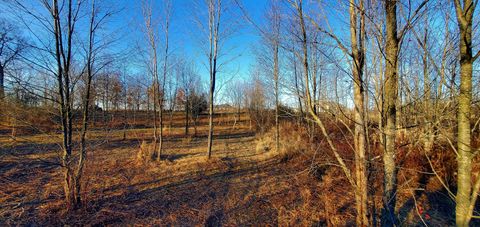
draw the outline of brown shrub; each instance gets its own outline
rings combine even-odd
[[[304,128],[296,126],[294,123],[286,122],[280,125],[279,129],[280,133],[280,150],[278,151],[275,150],[275,128],[273,127],[267,132],[262,135],[257,137],[256,146],[256,152],[258,153],[273,152],[283,163],[291,159],[296,155],[301,152],[306,152],[310,150],[310,146],[308,140],[308,136],[306,131]]]
[[[152,145],[145,141],[142,141],[136,155],[135,163],[138,165],[144,164],[150,160],[151,158],[153,148]]]

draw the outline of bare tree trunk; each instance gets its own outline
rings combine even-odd
[[[160,113],[159,117],[160,123],[160,133],[159,144],[157,160],[161,160],[161,158],[163,147],[163,113],[163,109],[165,97],[166,91],[165,93],[165,88],[168,66],[168,62],[169,40],[169,36],[170,14],[170,1],[165,1],[165,6],[166,4],[165,11],[165,31],[164,29],[165,35],[165,50],[164,55],[163,74],[162,89],[162,93],[159,106],[160,108]]]
[[[160,110],[159,111],[159,122],[160,120],[159,128],[160,132],[159,133],[159,144],[157,153],[158,153],[157,157],[157,161],[160,161],[161,159],[162,152],[163,148],[163,94],[161,98],[161,100],[159,106]]]
[[[209,159],[212,153],[213,133],[214,104],[214,95],[216,78],[217,68],[217,58],[219,37],[219,33],[221,13],[221,0],[211,0],[208,2],[209,18],[209,43],[210,47],[209,60],[210,84],[209,93],[209,129],[208,136],[207,155]]]
[[[189,111],[190,107],[188,95],[187,94],[185,105],[185,135],[188,135],[189,131]]]
[[[210,79],[209,101],[209,123],[208,142],[208,149],[207,154],[209,159],[211,157],[213,134],[213,128],[214,108],[214,102],[213,104],[214,99],[215,79],[215,73],[212,73]]]
[[[431,108],[433,107],[431,99],[432,94],[431,90],[430,81],[430,77],[428,67],[428,54],[427,50],[428,40],[428,30],[426,25],[425,28],[425,32],[424,37],[422,43],[423,51],[424,53],[422,57],[423,69],[423,74],[424,104],[424,111],[425,117],[424,121],[425,127],[424,134],[425,132],[424,147],[424,152],[428,155],[432,149],[434,140],[433,123],[433,118],[435,110]]]
[[[62,164],[64,168],[64,186],[65,198],[68,210],[71,210],[77,207],[74,191],[74,178],[72,166],[72,119],[70,89],[70,74],[71,46],[73,30],[72,19],[72,1],[69,0],[67,4],[68,10],[68,28],[68,32],[66,36],[63,36],[62,32],[62,28],[57,0],[53,0],[52,9],[52,18],[54,23],[55,49],[55,53],[57,69],[58,95],[60,99],[59,101],[63,140],[63,144]],[[67,43],[63,44],[63,37],[66,37]]]
[[[397,218],[395,212],[397,185],[397,172],[395,160],[396,152],[395,140],[396,136],[396,120],[397,116],[396,112],[396,108],[398,92],[398,87],[397,62],[399,41],[397,35],[397,22],[396,7],[397,1],[395,0],[385,0],[386,26],[386,46],[385,50],[386,54],[385,79],[385,104],[384,109],[385,129],[385,146],[383,159],[384,165],[384,186],[383,199],[382,226],[392,226],[397,224]]]
[[[280,152],[280,145],[279,122],[279,59],[280,25],[280,14],[278,11],[277,5],[272,5],[272,24],[271,22],[273,34],[271,42],[273,46],[273,58],[274,62],[273,68],[275,100],[275,146],[276,152]]]
[[[3,65],[0,64],[0,101],[4,99],[5,95],[5,91],[4,87],[5,89],[4,82],[4,69]]]
[[[305,89],[306,101],[305,105],[307,110],[309,114],[313,119],[313,120],[320,129],[328,144],[332,152],[340,167],[344,173],[348,181],[352,187],[356,187],[356,184],[350,170],[346,165],[343,159],[338,152],[337,148],[326,130],[325,126],[322,120],[314,111],[311,94],[310,93],[309,78],[308,53],[308,48],[307,44],[308,42],[306,29],[303,12],[303,1],[299,0],[291,3],[296,9],[298,14],[301,31],[301,39],[303,56],[302,56],[304,75]]]
[[[86,93],[84,98],[83,111],[82,122],[82,126],[80,140],[80,157],[78,162],[78,166],[75,175],[75,181],[74,179],[75,187],[75,192],[74,192],[76,204],[81,204],[81,181],[83,173],[83,169],[85,165],[86,155],[86,135],[88,127],[91,87],[93,76],[92,68],[93,68],[92,58],[93,56],[93,49],[95,30],[94,26],[95,20],[95,0],[93,0],[92,3],[90,23],[89,32],[89,44],[87,60],[87,74]]]
[[[365,49],[364,45],[365,39],[365,18],[363,0],[359,0],[358,10],[354,0],[350,0],[349,13],[350,11],[350,34],[352,50],[353,68],[352,66],[354,101],[354,119],[355,123],[354,132],[355,166],[356,185],[355,192],[357,216],[356,217],[356,222],[357,226],[369,226],[367,215],[368,210],[367,207],[368,200],[367,195],[367,172],[366,168],[367,164],[365,157],[366,153],[366,140],[365,105],[364,101],[365,97],[364,79],[363,78],[365,62]],[[357,23],[357,18],[360,14],[360,24]]]
[[[275,98],[275,134],[276,152],[280,152],[280,143],[279,124],[279,93],[278,84],[279,76],[278,55],[278,49],[279,49],[277,41],[273,41],[275,42],[274,53],[274,68]]]
[[[157,106],[159,103],[158,99],[159,93],[158,89],[159,89],[158,71],[157,50],[157,46],[156,39],[157,41],[155,30],[152,23],[152,7],[145,2],[142,2],[143,6],[142,6],[144,21],[145,19],[146,34],[151,50],[151,57],[153,84],[152,82],[153,88],[153,94],[150,96],[153,96],[153,142],[154,146],[153,148],[153,152],[157,152],[157,143],[158,139],[157,130]],[[147,101],[147,110],[150,105],[148,105],[150,98]],[[150,95],[150,93],[147,88],[147,94]]]
[[[477,176],[474,186],[472,184],[472,161],[474,157],[474,150],[472,149],[471,125],[472,85],[472,66],[480,52],[473,56],[472,53],[472,28],[473,14],[476,7],[477,1],[467,0],[463,0],[463,6],[459,0],[454,0],[457,18],[460,34],[459,42],[460,56],[460,92],[458,98],[458,102],[457,121],[458,125],[457,138],[457,174],[456,215],[456,226],[468,226],[470,222],[480,186],[480,176]]]
[[[153,56],[153,61],[154,73],[153,71],[154,76],[154,80],[153,85],[154,85],[153,92],[153,131],[154,142],[153,140],[154,145],[153,152],[156,152],[157,148],[158,137],[157,122],[157,107],[159,104],[159,96],[158,98],[159,90],[158,92],[159,86],[158,76],[157,65],[157,60],[156,49],[157,48],[153,47],[154,57]]]
[[[295,81],[295,90],[297,95],[299,108],[299,120],[304,116],[302,103],[301,94],[302,93],[300,90],[298,82],[297,65],[295,51],[295,45],[294,43],[292,48],[293,50],[293,62]],[[300,121],[299,122],[300,124]]]

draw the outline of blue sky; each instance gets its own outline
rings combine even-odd
[[[244,16],[232,0],[225,0],[231,4],[232,10],[229,15],[224,15],[221,27],[230,26],[231,14],[240,23],[236,32],[226,42],[222,52],[223,60],[232,59],[217,75],[217,101],[223,102],[228,95],[228,91],[224,89],[230,83],[234,83],[239,80],[249,80],[252,69],[256,63],[255,48],[260,47],[260,33],[250,24],[242,18]],[[206,42],[207,37],[201,37],[202,32],[195,20],[199,15],[206,17],[207,7],[204,0],[172,0],[172,12],[170,34],[170,54],[184,56],[194,61],[206,88],[209,76],[206,56],[203,52],[201,41]],[[145,41],[141,29],[143,25],[142,6],[141,1],[126,0],[112,1],[116,2],[116,7],[122,9],[113,19],[113,25],[125,34],[121,39],[121,46],[127,49],[132,47],[136,43]],[[337,12],[343,6],[331,2],[325,3],[321,10],[316,1],[305,1],[305,10],[313,16],[323,12],[327,13],[332,27],[338,34],[343,34],[345,26],[340,26],[339,20],[349,18]],[[248,15],[257,25],[261,26],[265,24],[265,14],[268,9],[269,0],[238,0],[242,4]],[[154,14],[162,22],[164,4],[162,0],[152,0]],[[134,66],[130,66],[131,71],[144,72],[145,68],[140,65],[133,71]],[[293,14],[292,9],[287,9],[284,13]],[[282,98],[286,102],[290,102],[286,96]],[[159,32],[159,36],[163,36],[163,32]],[[161,40],[159,46],[163,46]]]
[[[142,31],[144,24],[142,13],[142,0],[96,0],[97,4],[102,4],[103,9],[110,9],[117,12],[103,28],[104,36],[111,37],[116,40],[115,44],[109,46],[109,52],[119,52],[126,58],[118,60],[117,67],[127,68],[131,75],[146,75],[145,55],[143,59],[131,55],[141,47],[146,45],[144,35]],[[170,31],[170,56],[176,55],[186,57],[195,63],[204,83],[208,82],[208,71],[206,67],[207,58],[202,49],[201,41],[207,42],[207,37],[203,37],[198,25],[195,21],[195,15],[201,15],[206,16],[207,10],[204,0],[172,0],[172,13]],[[225,0],[224,2],[230,2],[235,15],[223,15],[224,22],[220,27],[225,28],[232,28],[228,20],[237,20],[240,25],[236,28],[236,32],[229,38],[221,52],[224,60],[233,58],[217,75],[217,88],[224,86],[227,79],[246,80],[257,62],[254,48],[261,49],[259,32],[243,18],[242,14],[233,0]],[[265,13],[268,7],[269,0],[238,0],[244,7],[250,18],[257,24],[261,26],[265,24]],[[327,2],[324,8],[329,17],[330,24],[337,34],[343,34],[345,26],[341,26],[337,19],[343,20],[348,18],[336,11],[341,8],[337,1]],[[158,18],[159,22],[163,22],[164,0],[150,0],[153,4],[153,16]],[[40,0],[24,0],[23,3],[33,10],[44,15],[48,14],[45,8],[38,6]],[[325,11],[321,10],[316,1],[306,1],[306,14],[316,15]],[[0,13],[7,16],[14,13],[10,8],[0,6]],[[36,21],[23,14],[17,14],[17,18],[22,17],[28,25],[28,21]],[[36,33],[40,31],[44,35],[49,35],[38,26],[32,30]],[[164,43],[160,41],[158,51],[161,59],[161,55]],[[32,35],[25,34],[26,38],[36,39]],[[284,13],[292,15],[292,10],[288,9]],[[79,28],[79,34],[84,34],[81,30],[86,28]],[[141,78],[151,79],[150,75]],[[84,19],[88,18],[88,14],[84,14]],[[161,30],[158,35],[163,38]],[[14,15],[12,21],[16,20]],[[322,20],[321,16],[317,19]],[[145,84],[149,82],[144,80]]]
[[[170,38],[170,54],[185,56],[196,62],[197,67],[204,81],[208,79],[208,72],[205,67],[206,59],[199,41],[203,41],[199,34],[201,33],[199,27],[195,21],[195,16],[206,12],[206,6],[202,5],[198,6],[193,0],[172,0],[173,15],[171,19]],[[229,78],[233,76],[244,78],[248,75],[251,65],[255,62],[255,57],[252,51],[252,46],[258,43],[260,38],[258,32],[244,20],[240,20],[241,24],[236,32],[227,40],[223,49],[224,53],[228,52],[224,59],[232,59],[226,66],[219,75],[220,81],[222,76]],[[116,7],[122,9],[112,20],[112,25],[123,33],[119,45],[124,48],[130,48],[134,43],[143,42],[143,35],[140,29],[143,24],[141,1],[125,0],[116,1]],[[251,18],[257,23],[262,23],[268,0],[252,1],[241,1]],[[162,17],[163,7],[163,1],[154,1],[154,14],[159,17]],[[241,16],[239,10],[236,16]],[[161,31],[159,36],[164,36]],[[197,1],[203,4],[203,0]],[[159,45],[163,46],[162,41]]]

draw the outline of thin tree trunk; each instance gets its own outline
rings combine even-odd
[[[214,95],[216,78],[217,68],[217,55],[218,49],[219,35],[221,12],[221,0],[217,0],[215,5],[214,0],[210,0],[208,4],[209,4],[209,39],[210,43],[209,64],[210,79],[209,100],[209,129],[208,136],[207,155],[209,159],[211,157],[213,140],[213,129],[214,107]]]
[[[275,136],[276,152],[280,152],[280,144],[279,123],[279,58],[279,52],[278,35],[279,31],[277,29],[273,43],[274,41],[274,78],[275,98]],[[278,28],[279,29],[279,25],[276,25]]]
[[[4,68],[0,63],[0,101],[4,99],[5,95],[4,76],[5,75],[4,73]]]
[[[161,93],[159,106],[160,110],[159,121],[160,119],[160,133],[159,144],[157,160],[161,160],[161,157],[163,149],[163,117],[163,109],[165,97],[165,86],[167,74],[168,61],[169,41],[169,22],[170,24],[169,17],[169,12],[168,12],[170,5],[169,1],[167,1],[166,11],[165,28],[165,50],[164,55],[163,74],[162,89]]]
[[[355,188],[356,184],[351,174],[351,172],[340,155],[330,136],[326,130],[325,126],[323,122],[319,116],[315,114],[313,107],[312,98],[310,92],[309,80],[308,53],[308,49],[307,44],[308,42],[306,29],[303,12],[302,0],[300,0],[299,3],[294,3],[294,7],[295,7],[298,13],[301,31],[301,37],[303,56],[303,64],[305,87],[306,103],[305,103],[307,110],[309,114],[320,129],[327,142],[335,157],[340,167],[344,173],[349,183]]]
[[[386,40],[385,85],[385,104],[384,108],[385,120],[385,146],[383,159],[384,165],[384,184],[383,201],[382,222],[382,226],[392,226],[397,224],[397,219],[395,211],[397,188],[397,170],[395,161],[396,151],[395,143],[396,133],[396,117],[397,119],[396,109],[398,90],[397,61],[399,41],[397,35],[397,22],[396,7],[397,1],[395,0],[385,0],[386,26]]]
[[[189,108],[190,110],[188,95],[187,95],[185,107],[185,135],[188,135],[189,131]]]
[[[152,83],[153,89],[153,94],[150,94],[149,89],[147,89],[147,95],[151,98],[147,98],[147,116],[149,113],[148,109],[149,107],[149,103],[152,97],[153,107],[153,145],[154,143],[152,159],[155,157],[155,153],[157,150],[157,143],[158,139],[157,130],[157,104],[159,104],[158,97],[159,91],[158,68],[156,38],[154,30],[152,23],[152,10],[151,6],[144,5],[143,13],[148,40],[151,50],[152,77],[153,81]]]
[[[423,68],[423,74],[424,104],[424,108],[425,120],[424,118],[425,129],[424,150],[426,154],[429,154],[432,149],[434,140],[433,123],[433,117],[432,112],[435,112],[435,110],[431,108],[433,107],[431,99],[432,93],[431,94],[430,78],[428,68],[428,54],[427,50],[428,40],[428,31],[426,28],[422,45],[424,53],[422,58]]]
[[[94,38],[95,0],[93,0],[92,3],[89,34],[89,45],[87,61],[87,76],[86,93],[84,99],[83,110],[82,123],[80,147],[80,157],[78,162],[78,166],[75,175],[75,190],[74,194],[75,196],[75,200],[77,205],[81,204],[81,181],[83,173],[83,169],[85,165],[86,155],[86,135],[88,127],[89,111],[91,91],[91,87],[93,76],[92,69],[93,65],[92,61]]]
[[[209,101],[209,123],[208,142],[208,149],[207,154],[209,159],[211,157],[213,134],[213,127],[214,109],[214,105],[213,100],[214,102],[215,76],[213,72],[211,75],[210,82]]]
[[[299,118],[300,120],[303,116],[304,115],[303,110],[302,102],[301,97],[301,93],[298,82],[297,65],[296,61],[295,48],[294,49],[295,44],[293,44],[293,53],[294,51],[293,58],[293,62],[295,81],[295,90],[297,95],[299,108]]]
[[[74,178],[71,160],[72,146],[72,117],[71,108],[70,85],[69,69],[70,65],[72,35],[73,31],[72,22],[72,4],[71,0],[68,1],[68,32],[67,36],[66,51],[64,47],[62,31],[62,26],[60,22],[60,17],[57,0],[53,0],[52,9],[52,16],[54,24],[55,48],[55,54],[57,66],[57,71],[58,93],[60,100],[61,123],[62,125],[63,144],[62,164],[64,168],[64,186],[65,198],[68,211],[76,207],[77,207],[74,192]]]
[[[354,101],[354,119],[355,123],[354,132],[355,164],[356,188],[355,187],[356,208],[357,212],[356,221],[357,226],[368,226],[367,209],[368,198],[367,197],[367,175],[365,153],[366,155],[366,140],[365,105],[364,99],[365,97],[365,91],[363,78],[365,62],[365,50],[364,46],[365,38],[365,17],[363,12],[358,13],[356,7],[355,0],[350,0],[349,13],[350,11],[350,34],[352,50],[353,68],[352,66]],[[363,0],[360,0],[359,11],[363,11]],[[360,14],[360,24],[357,23],[357,18]]]

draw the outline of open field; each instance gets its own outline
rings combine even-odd
[[[184,129],[176,127],[166,130],[166,148],[161,162],[137,159],[139,149],[146,149],[152,137],[152,128],[128,129],[126,133],[127,138],[122,140],[123,130],[116,129],[107,131],[93,130],[88,135],[91,149],[88,154],[88,166],[86,167],[83,197],[88,206],[77,214],[62,215],[63,207],[62,173],[59,164],[58,144],[61,138],[56,135],[35,135],[19,136],[12,142],[8,135],[2,135],[1,165],[1,223],[6,224],[134,224],[148,223],[164,224],[223,223],[238,224],[273,223],[279,211],[272,208],[263,211],[262,206],[271,206],[269,199],[283,200],[281,195],[291,193],[289,179],[298,172],[287,169],[279,168],[277,155],[270,151],[256,152],[255,135],[244,122],[232,128],[232,121],[216,127],[216,136],[212,160],[207,160],[205,156],[206,146],[206,125],[199,126],[197,137],[182,135]]]
[[[193,136],[193,130],[185,137],[181,114],[177,114],[171,128],[165,128],[165,147],[161,161],[155,161],[143,152],[151,150],[152,128],[131,127],[126,130],[120,128],[107,131],[95,128],[88,134],[89,148],[82,193],[84,207],[72,213],[65,213],[62,187],[63,173],[60,165],[60,136],[53,134],[31,134],[20,135],[13,140],[7,132],[0,137],[2,143],[0,165],[0,225],[115,225],[119,224],[162,225],[206,225],[210,226],[265,225],[353,225],[355,212],[350,187],[339,169],[330,165],[334,160],[320,136],[317,142],[308,145],[308,136],[297,127],[286,121],[282,126],[282,145],[286,148],[279,152],[272,149],[272,134],[257,135],[251,127],[248,115],[242,114],[240,121],[235,122],[232,114],[225,114],[216,120],[213,156],[209,161],[206,157],[206,138],[207,128],[205,119],[200,119],[197,136]],[[420,223],[415,207],[423,207],[422,214],[430,224],[450,224],[453,204],[432,175],[420,173],[428,169],[420,155],[409,154],[400,172],[399,209],[405,223]],[[381,176],[378,165],[374,164],[370,183],[376,188],[380,188]],[[372,190],[377,208],[381,206],[381,194],[379,190]],[[341,153],[349,157],[347,143]]]
[[[342,1],[264,0],[0,0],[0,226],[375,226],[480,226],[480,136],[479,19],[478,0],[387,0],[379,1],[357,0]]]

